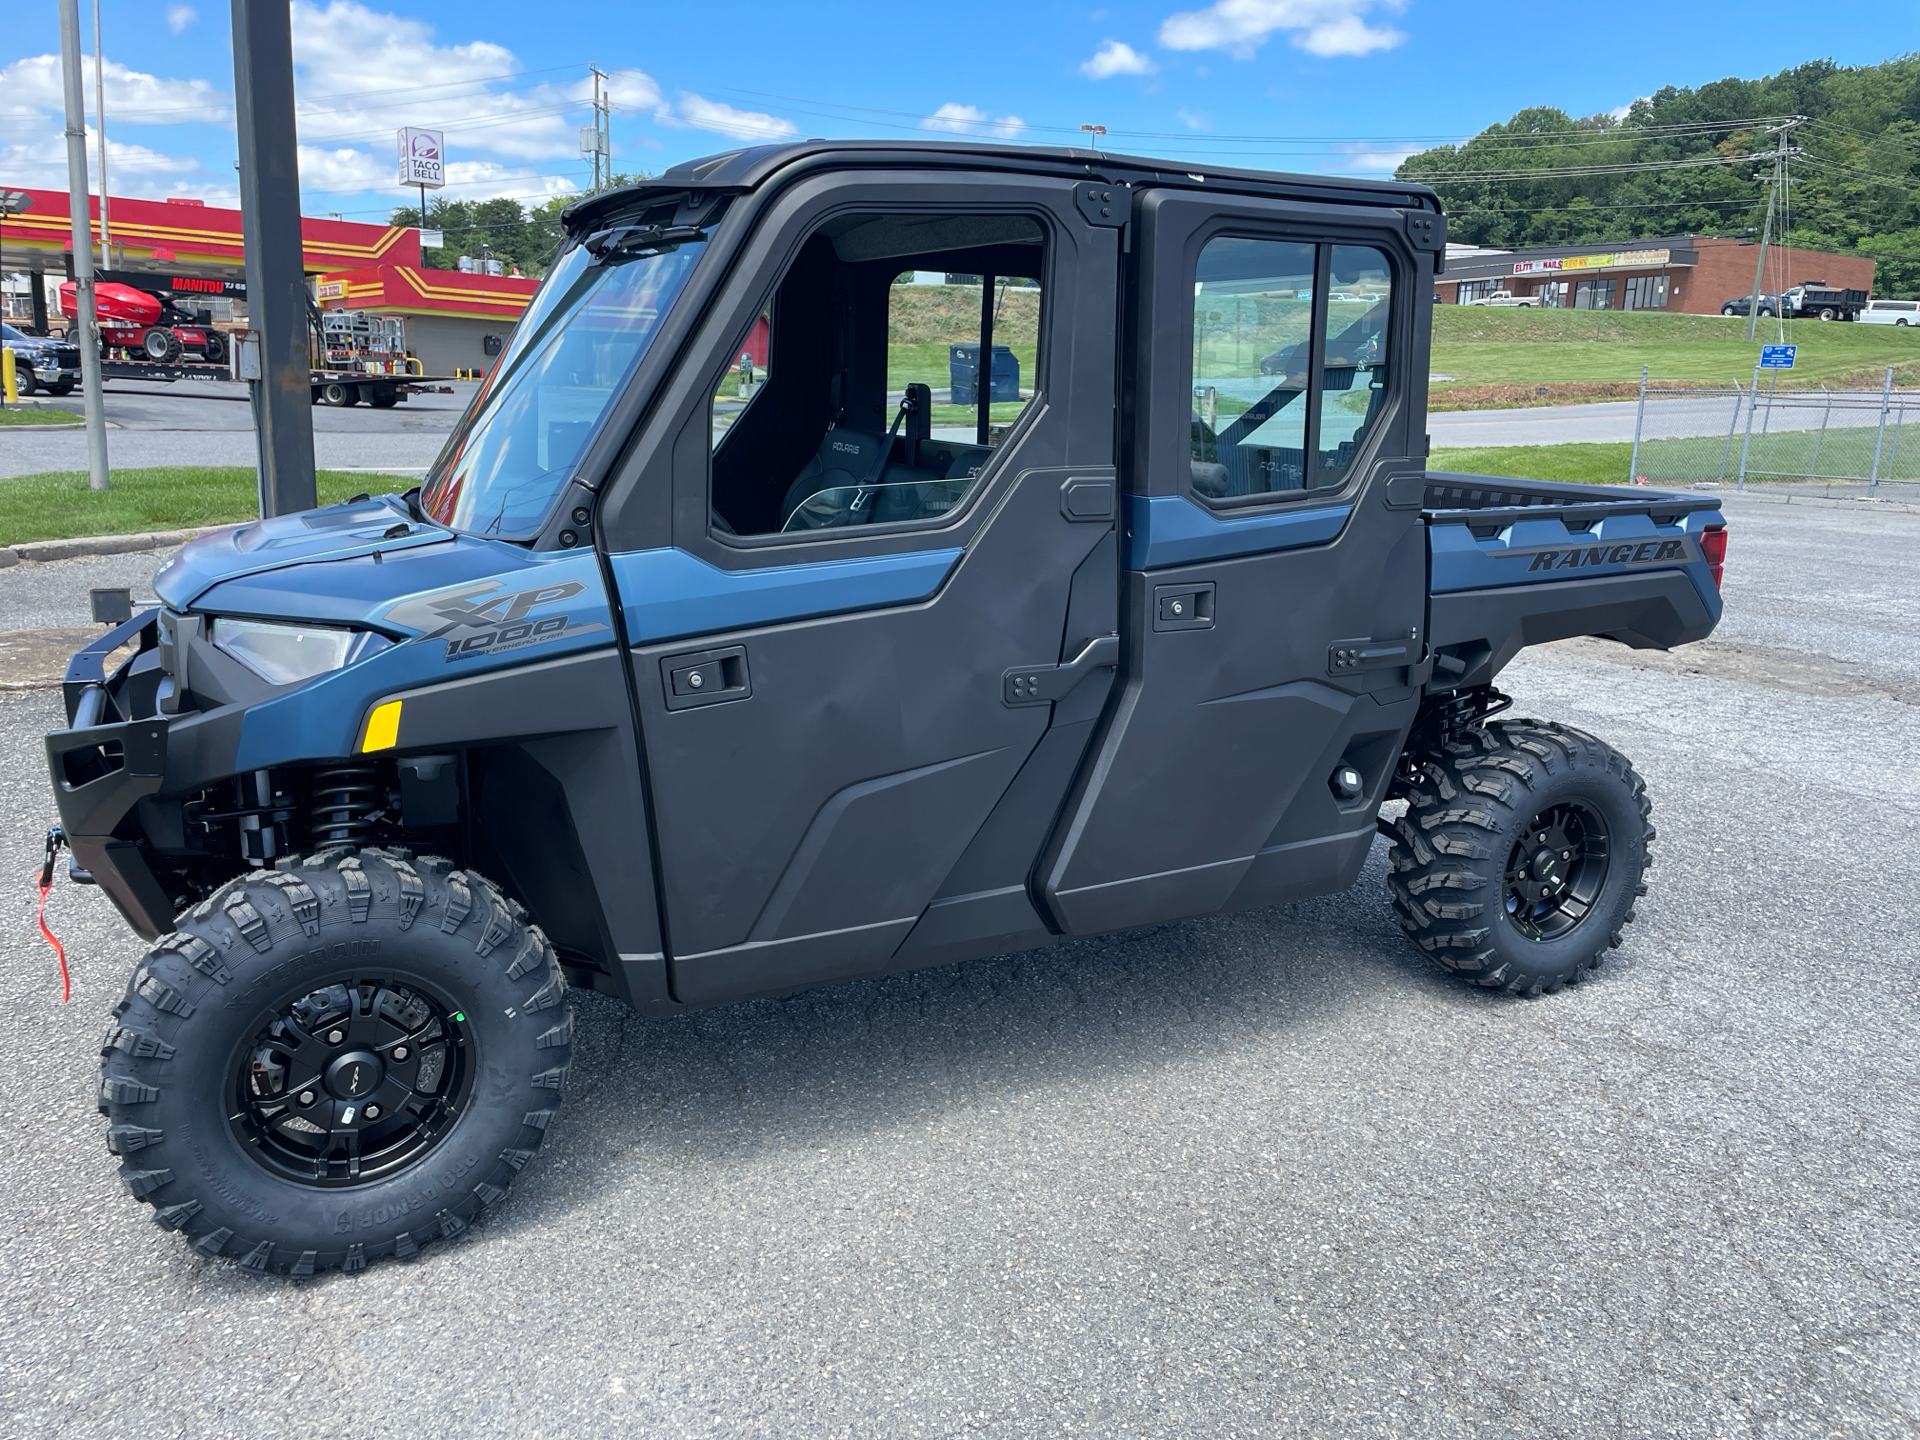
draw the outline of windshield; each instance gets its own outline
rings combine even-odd
[[[21,341],[31,338],[9,325],[0,324],[0,338],[9,341]]]
[[[644,354],[705,247],[702,239],[654,249],[613,251],[600,261],[584,246],[576,245],[558,260],[435,463],[422,494],[421,507],[438,522],[458,529],[505,538],[523,538],[536,532],[612,400]]]

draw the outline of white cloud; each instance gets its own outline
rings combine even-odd
[[[104,72],[109,130],[114,123],[171,124],[220,122],[229,119],[228,98],[205,80],[165,79],[107,59]],[[38,116],[55,117],[64,115],[64,94],[59,55],[47,54],[23,58],[0,69],[0,116],[12,119]],[[91,55],[83,57],[83,87],[90,107],[94,95],[94,63]]]
[[[1360,142],[1340,143],[1334,148],[1348,159],[1346,168],[1370,172],[1391,173],[1410,156],[1419,152],[1426,147],[1410,144],[1378,147]]]
[[[1189,130],[1204,131],[1211,128],[1211,118],[1202,113],[1192,113],[1182,107],[1177,112],[1176,116]]]
[[[431,27],[420,21],[373,10],[355,0],[331,0],[324,8],[304,0],[292,4],[293,46],[301,100],[297,108],[301,137],[309,142],[368,143],[391,146],[393,133],[403,125],[445,130],[450,148],[478,148],[519,160],[576,158],[579,100],[572,86],[539,85],[515,92],[488,88],[520,67],[515,55],[505,47],[484,41],[453,45],[435,44]]]
[[[994,117],[974,106],[948,102],[920,121],[921,129],[1011,141],[1027,127],[1017,115]]]
[[[137,198],[163,198],[167,195],[191,196],[210,182],[184,179],[201,173],[200,163],[194,158],[167,155],[145,146],[109,139],[108,150],[113,195]],[[9,184],[64,192],[68,185],[64,136],[54,132],[39,140],[0,146],[0,174],[6,175]],[[97,135],[90,129],[87,135],[90,189],[97,191]]]
[[[166,12],[166,19],[170,29],[175,34],[180,34],[197,19],[197,12],[193,6],[185,4],[168,5]]]
[[[396,163],[350,147],[328,149],[318,146],[300,145],[297,150],[302,191],[350,193],[371,189],[393,188],[395,184]]]
[[[701,129],[743,140],[773,140],[797,134],[797,126],[790,120],[761,112],[744,111],[690,92],[684,92],[671,115],[660,113],[656,118],[673,125]]]
[[[1357,56],[1392,48],[1406,39],[1405,34],[1389,27],[1368,25],[1362,18],[1373,8],[1374,0],[1220,0],[1203,10],[1174,13],[1162,23],[1159,42],[1170,49],[1189,51],[1219,49],[1245,60],[1276,31],[1287,32],[1292,46],[1320,56]],[[1400,8],[1388,0],[1387,9]]]
[[[1624,104],[1612,108],[1607,113],[1615,122],[1624,122],[1628,117],[1634,105],[1651,98],[1650,96],[1642,96]]]
[[[1121,41],[1108,39],[1093,56],[1079,67],[1084,75],[1097,80],[1123,74],[1132,75],[1153,74],[1157,68],[1149,58]]]

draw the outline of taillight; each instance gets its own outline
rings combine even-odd
[[[1717,590],[1721,587],[1727,542],[1727,532],[1723,525],[1707,527],[1697,538],[1703,557],[1706,561]]]

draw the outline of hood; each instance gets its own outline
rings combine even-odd
[[[192,542],[155,579],[155,591],[173,610],[253,618],[299,621],[377,629],[396,639],[447,633],[452,622],[470,629],[498,628],[502,618],[590,592],[561,631],[541,630],[542,641],[574,638],[607,628],[597,558],[591,550],[534,552],[521,545],[407,522],[404,501],[389,496],[217,532]],[[394,534],[405,523],[409,534]]]
[[[314,562],[389,555],[450,541],[453,533],[433,523],[415,520],[401,497],[383,495],[213,531],[189,543],[160,569],[154,579],[155,594],[170,608],[182,612],[194,607],[215,585]]]

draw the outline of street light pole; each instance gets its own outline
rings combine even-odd
[[[98,334],[87,175],[87,162],[78,0],[59,0],[69,198],[77,314],[70,323],[78,331],[91,491],[106,491],[109,487],[109,471],[104,422],[101,362]]]
[[[260,379],[250,382],[256,438],[261,515],[272,516],[313,508],[317,503],[312,421],[311,350],[308,311],[311,301],[304,277],[289,6],[286,0],[231,0],[240,181],[250,325],[259,339]]]
[[[93,0],[93,21],[96,45],[96,129],[99,167],[100,225],[102,269],[113,268],[111,252],[112,247],[109,212],[108,145],[105,129],[104,84],[104,57],[100,18],[100,0]]]

